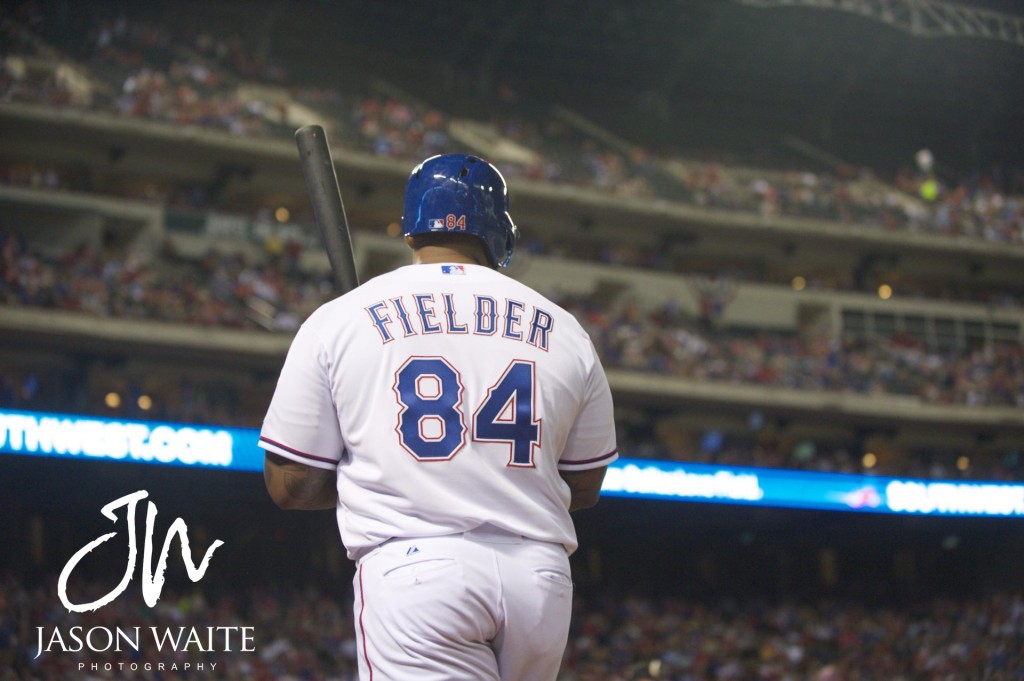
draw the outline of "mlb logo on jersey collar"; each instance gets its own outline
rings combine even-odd
[[[465,269],[463,265],[454,264],[448,264],[446,265],[441,265],[441,270],[443,274],[452,275],[465,275]]]

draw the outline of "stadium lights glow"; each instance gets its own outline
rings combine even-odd
[[[802,276],[797,275],[793,278],[791,283],[792,287],[795,291],[802,291],[806,286],[806,279]]]
[[[1024,517],[1024,484],[957,480],[928,480],[762,468],[729,466],[622,458],[609,467],[602,490],[602,496],[804,509],[945,516]],[[6,410],[0,410],[0,454],[186,466],[194,468],[263,472],[263,452],[258,446],[258,431],[254,429],[125,420],[87,416]]]
[[[113,409],[117,409],[121,403],[121,399],[119,394],[115,392],[108,392],[104,398],[104,402],[108,408]]]
[[[878,295],[880,299],[886,300],[890,299],[893,294],[893,289],[887,284],[881,284],[878,289]]]

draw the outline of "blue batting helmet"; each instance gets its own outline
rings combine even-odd
[[[419,164],[411,173],[405,193],[402,227],[405,235],[436,233],[470,234],[482,240],[489,260],[493,266],[506,267],[512,255],[518,238],[518,230],[508,213],[507,187],[502,175],[493,165],[477,157],[461,154],[446,154],[432,157]]]

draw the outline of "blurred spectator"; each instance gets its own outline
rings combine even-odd
[[[190,261],[177,256],[168,246],[153,266],[147,267],[113,253],[104,253],[84,244],[53,262],[28,250],[17,236],[0,232],[0,303],[86,312],[100,316],[142,318],[230,328],[259,328],[272,331],[295,331],[300,320],[335,295],[328,276],[312,276],[298,271],[291,259],[298,256],[294,245],[282,244],[279,253],[262,263],[248,263],[242,255],[209,251],[200,261]]]

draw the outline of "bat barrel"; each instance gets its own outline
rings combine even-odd
[[[359,286],[350,234],[335,169],[324,129],[318,125],[308,125],[296,131],[295,136],[302,168],[315,217],[333,272],[335,283],[341,294]]]

